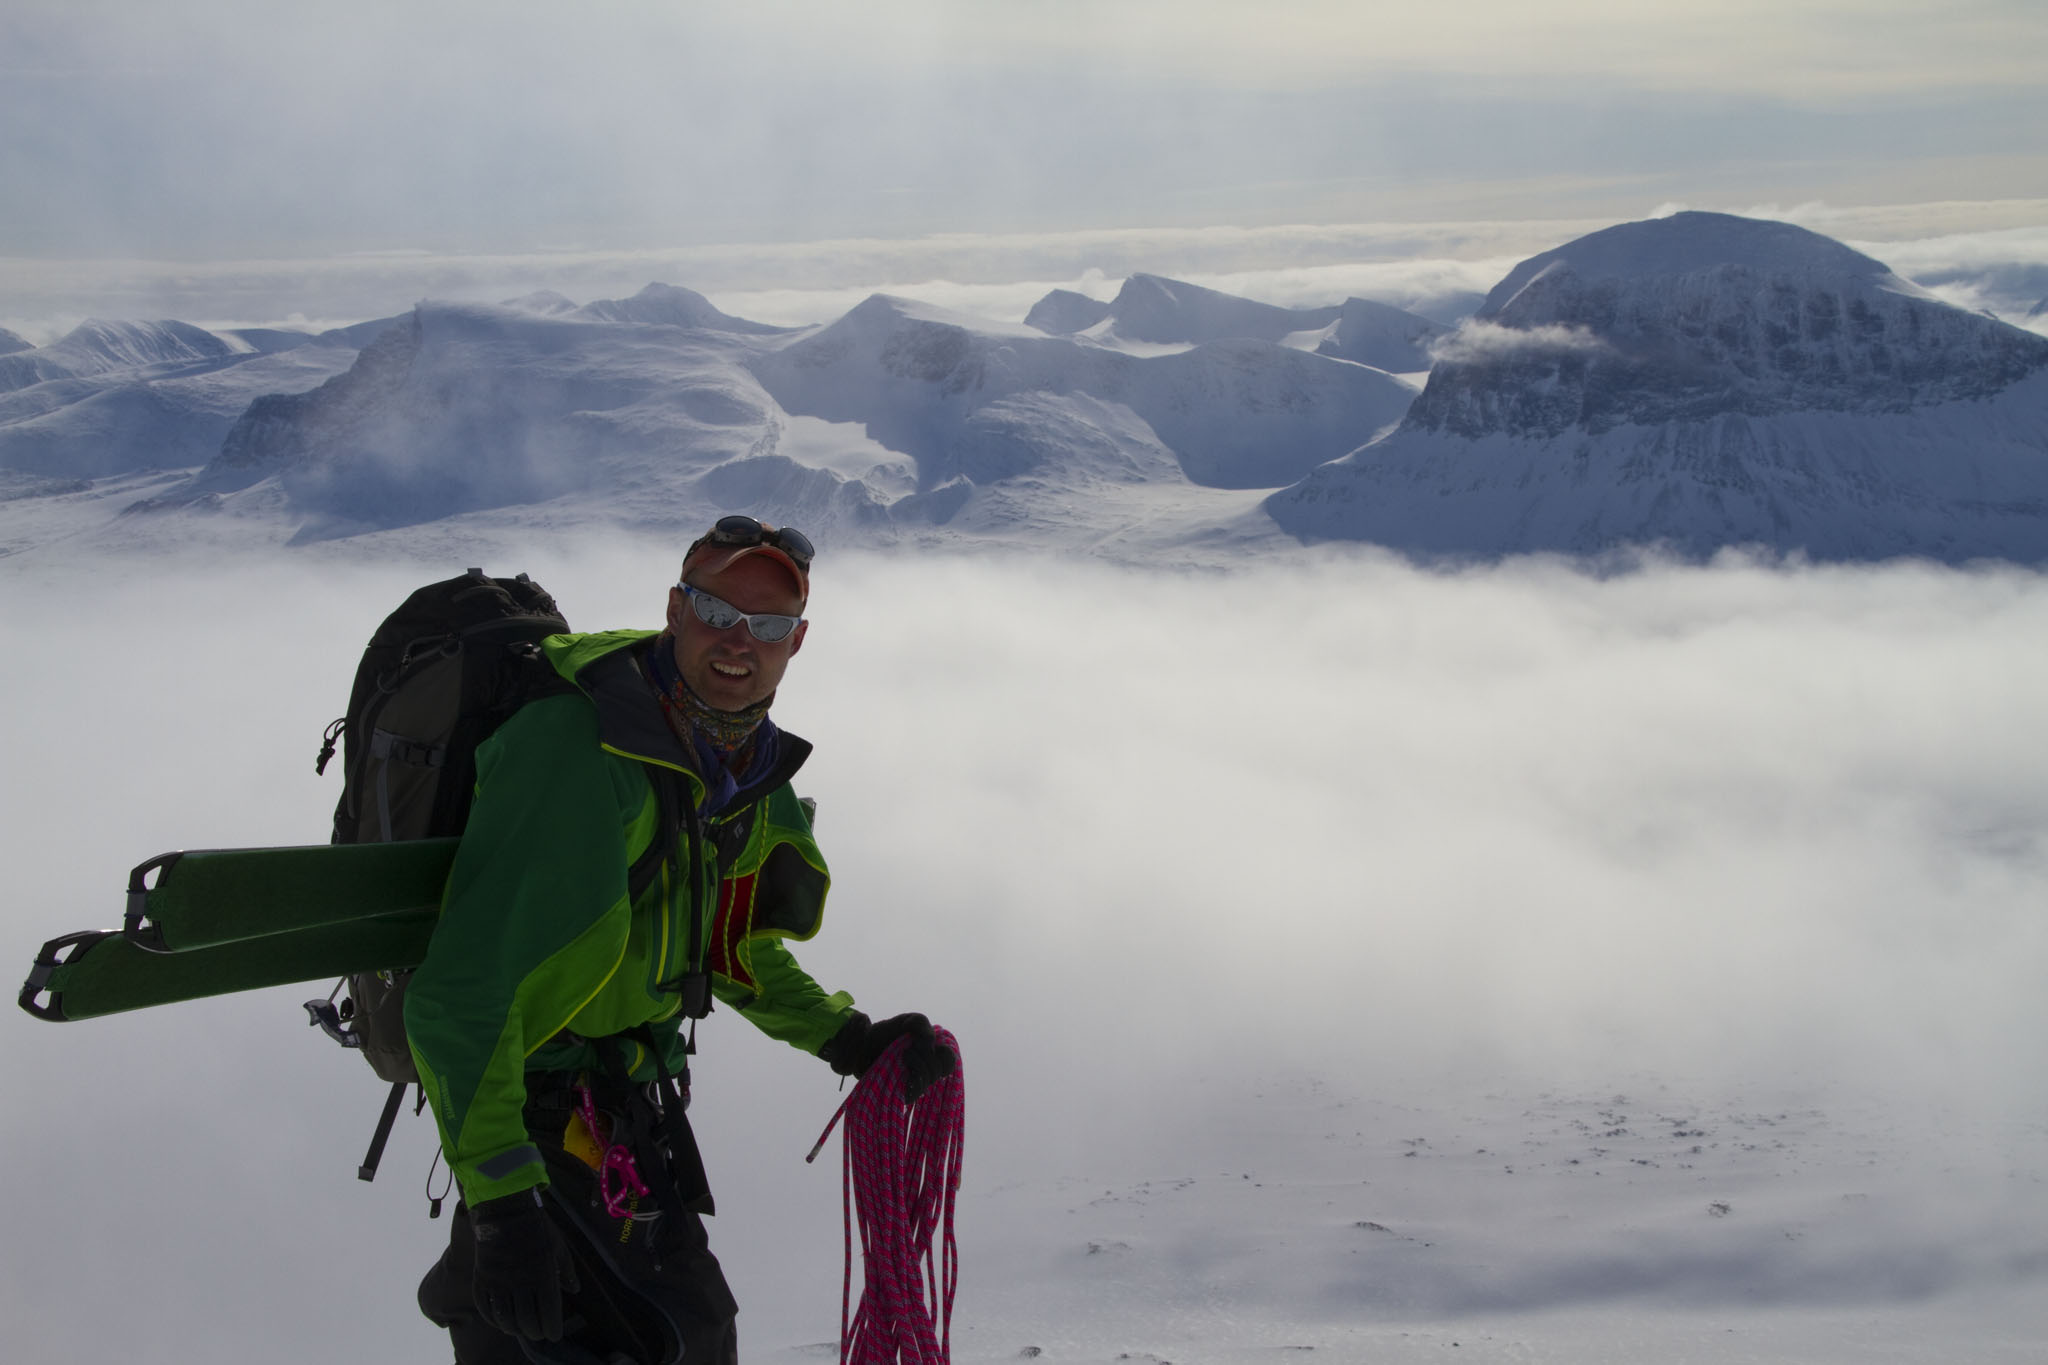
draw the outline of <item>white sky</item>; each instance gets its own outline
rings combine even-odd
[[[234,0],[161,5],[132,0],[13,0],[0,25],[0,256],[224,259],[410,249],[465,254],[998,232],[1479,217],[1619,220],[1671,199],[1724,208],[1766,200],[1871,203],[2048,195],[2048,158],[2037,135],[2048,101],[2035,70],[2048,16],[2033,0],[1624,3],[1398,5],[1322,0],[1280,6],[1155,0],[710,4],[369,3],[317,7]]]

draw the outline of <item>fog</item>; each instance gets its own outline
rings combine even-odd
[[[1207,1156],[1265,1086],[1299,1079],[1383,1104],[1649,1084],[2040,1122],[2048,798],[2048,579],[2014,569],[1663,567],[1598,579],[1541,561],[1431,574],[1365,552],[1222,574],[1157,574],[1045,559],[828,556],[818,563],[810,633],[776,703],[777,719],[818,746],[802,776],[836,880],[824,931],[800,958],[877,1015],[919,1008],[957,1031],[967,1060],[970,1137],[962,1236],[970,1277],[1005,1256],[1007,1229],[973,1202],[1034,1178],[1173,1175]],[[441,1358],[409,1295],[442,1236],[418,1193],[432,1154],[431,1124],[407,1118],[374,1187],[353,1180],[382,1087],[307,1027],[297,1004],[324,984],[51,1027],[16,1016],[0,1052],[9,1090],[5,1312],[14,1349],[27,1359]],[[321,726],[342,710],[355,655],[385,609],[447,566],[349,562],[344,545],[313,556],[0,565],[8,940],[19,968],[54,934],[116,923],[126,868],[168,848],[320,842],[339,781],[311,773]],[[830,1339],[836,1322],[838,1171],[800,1161],[839,1098],[825,1069],[720,1013],[705,1026],[695,1109],[723,1209],[713,1229],[759,1344]],[[625,542],[539,550],[525,564],[585,628],[656,622],[677,546]]]

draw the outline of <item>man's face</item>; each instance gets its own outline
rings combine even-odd
[[[744,620],[721,632],[699,619],[681,588],[670,588],[667,623],[675,639],[675,659],[684,680],[700,699],[718,711],[741,711],[774,694],[792,656],[798,651],[808,627],[805,621],[781,642],[768,643],[756,639]],[[805,604],[788,571],[763,554],[743,557],[718,573],[692,572],[690,586],[720,598],[746,613],[800,614]]]

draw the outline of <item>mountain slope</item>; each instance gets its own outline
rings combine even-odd
[[[778,327],[724,314],[696,291],[656,282],[651,283],[629,299],[594,301],[576,310],[579,316],[599,321],[629,322],[721,331],[750,335],[777,335],[800,329]]]
[[[1396,373],[1410,373],[1429,370],[1435,362],[1434,347],[1450,328],[1393,306],[1359,298],[1349,298],[1340,306],[1338,318],[1316,348],[1318,353]]]
[[[1369,540],[1419,552],[1485,556],[1537,549],[1583,553],[1658,540],[1691,555],[1748,543],[1838,559],[1894,555],[2048,557],[2048,339],[1937,301],[1866,256],[1798,227],[1715,214],[1689,213],[1607,229],[1521,263],[1491,293],[1476,317],[1438,347],[1439,364],[1399,428],[1268,499],[1268,513],[1296,535]]]
[[[140,371],[227,361],[238,352],[228,341],[202,329],[179,321],[136,322],[89,319],[49,346],[0,356],[0,393],[52,380],[89,377],[119,370]]]
[[[1077,292],[1063,288],[1050,291],[1031,307],[1024,320],[1026,325],[1053,335],[1071,335],[1095,326],[1109,316],[1111,304]]]
[[[1163,277],[1140,273],[1128,277],[1115,298],[1105,303],[1065,289],[1050,291],[1027,313],[1026,325],[1053,335],[1081,335],[1104,344],[1141,343],[1138,349],[1246,339],[1279,343],[1394,373],[1426,371],[1432,362],[1428,347],[1448,329],[1440,324],[1386,304],[1351,297],[1338,307],[1286,308]]]
[[[144,469],[192,467],[209,461],[241,412],[259,395],[305,389],[348,367],[355,353],[343,334],[310,335],[260,329],[218,335],[181,322],[132,323],[94,321],[83,324],[54,345],[0,357],[0,468],[56,479],[92,479]]]
[[[650,463],[661,473],[694,472],[756,446],[767,429],[769,404],[730,356],[731,339],[656,323],[608,320],[585,311],[542,313],[519,307],[421,304],[408,320],[363,349],[352,368],[310,392],[266,397],[250,405],[191,489],[192,497],[225,495],[269,479],[281,486],[317,536],[420,523],[485,508],[534,503],[607,486],[623,512],[643,490]]]
[[[1127,278],[1106,313],[1117,337],[1155,343],[1192,343],[1228,339],[1252,339],[1278,343],[1293,334],[1327,328],[1338,320],[1339,311],[1335,306],[1293,310],[1166,278],[1138,272]]]
[[[427,304],[362,350],[351,369],[308,391],[266,395],[249,404],[205,469],[182,489],[152,495],[149,506],[285,507],[307,540],[352,535],[501,509],[546,519],[667,523],[681,506],[747,507],[822,535],[885,540],[940,525],[1005,537],[1100,538],[1137,523],[1159,523],[1164,540],[1252,515],[1250,501],[1202,491],[1275,489],[1396,422],[1415,391],[1385,373],[1272,343],[1235,339],[1147,357],[877,295],[828,326],[791,332],[728,318],[688,291],[659,288],[626,301],[568,308],[545,294],[499,306]]]
[[[1189,482],[1216,488],[1278,487],[1399,418],[1413,392],[1387,374],[1259,340],[1214,341],[1174,354],[1138,357],[878,294],[832,325],[760,356],[752,369],[784,411],[862,424],[879,444],[914,458],[923,490],[961,477],[977,485],[1082,463],[1148,478],[1155,462],[1135,456],[1122,436],[1075,442],[1075,423],[1102,437],[1116,429],[1154,451],[1166,451]],[[1039,422],[1048,407],[1066,405],[1069,423]]]

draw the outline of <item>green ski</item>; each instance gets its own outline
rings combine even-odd
[[[23,1009],[45,1020],[65,1021],[282,984],[417,966],[425,955],[457,838],[388,843],[193,851],[152,858],[131,873],[124,928],[68,934],[45,943],[18,998]]]
[[[459,841],[456,837],[391,842],[191,851],[166,854],[139,865],[130,875],[125,932],[139,947],[158,952],[180,952],[397,913],[436,911]],[[154,886],[146,884],[151,872],[157,873]]]

